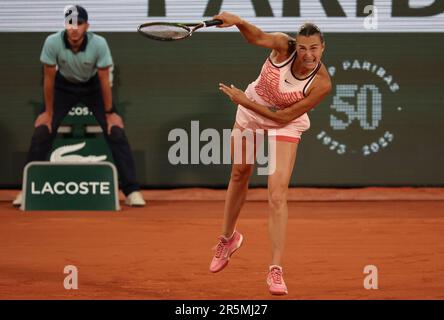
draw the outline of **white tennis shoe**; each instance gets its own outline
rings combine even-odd
[[[15,207],[20,207],[23,201],[23,195],[21,191],[20,191],[17,195],[15,199],[13,200],[12,205]]]
[[[129,206],[140,207],[142,207],[146,205],[146,203],[142,195],[139,191],[134,191],[127,196],[125,200],[125,204]]]

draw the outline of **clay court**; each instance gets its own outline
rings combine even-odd
[[[245,241],[241,249],[233,255],[228,268],[217,274],[210,274],[208,268],[220,230],[225,191],[200,189],[144,191],[144,196],[150,202],[146,208],[129,208],[122,205],[122,212],[23,212],[12,207],[10,202],[17,191],[0,191],[0,299],[343,299],[444,299],[444,189],[382,188],[347,189],[291,189],[289,196],[289,219],[286,252],[283,264],[289,295],[284,297],[274,297],[269,294],[265,281],[270,255],[267,227],[266,189],[251,189],[237,228],[245,235]],[[65,290],[63,269],[67,265],[75,265],[78,269],[79,290]],[[366,290],[363,286],[365,265],[375,265],[378,269],[378,290]]]

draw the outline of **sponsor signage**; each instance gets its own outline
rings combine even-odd
[[[295,32],[300,24],[306,21],[312,21],[318,24],[324,32],[444,32],[444,0],[251,0],[247,1],[231,0],[133,0],[121,1],[85,0],[81,3],[89,12],[91,31],[120,31],[135,32],[137,24],[151,21],[176,21],[193,22],[208,19],[219,12],[228,11],[238,14],[267,31]],[[0,5],[0,32],[48,32],[57,30],[63,27],[64,21],[63,11],[67,4],[66,1],[58,0],[49,1],[1,0]],[[366,20],[370,17],[378,20],[377,28],[367,28]],[[211,28],[207,31],[230,32],[237,31],[236,28]]]
[[[86,162],[82,163],[74,162],[31,162],[25,168],[24,172],[23,191],[24,201],[21,209],[25,211],[44,210],[119,210],[117,177],[117,173],[114,164],[107,162]]]
[[[326,99],[329,104],[328,114],[323,113],[328,123],[323,122],[321,129],[317,133],[317,141],[333,153],[341,157],[368,157],[390,149],[393,142],[396,138],[397,132],[387,124],[394,122],[405,110],[398,104],[394,104],[393,101],[400,101],[399,94],[401,87],[395,75],[391,73],[390,66],[380,65],[375,63],[369,59],[346,58],[336,65],[327,67],[334,85],[334,92]]]

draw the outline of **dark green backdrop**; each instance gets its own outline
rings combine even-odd
[[[303,136],[291,185],[320,186],[412,185],[444,185],[444,152],[443,148],[444,84],[443,70],[444,34],[326,34],[327,47],[323,59],[327,67],[334,67],[336,71],[333,78],[335,89],[332,95],[310,113],[311,129]],[[168,141],[168,133],[175,128],[182,128],[189,132],[191,120],[200,120],[200,130],[207,128],[223,129],[232,127],[236,108],[218,89],[218,82],[232,83],[242,88],[256,78],[263,62],[268,54],[267,50],[247,45],[238,33],[200,33],[187,40],[173,43],[161,43],[148,40],[134,33],[103,33],[110,45],[116,66],[115,101],[123,108],[127,134],[134,150],[140,182],[147,187],[192,186],[225,186],[228,182],[230,165],[171,165],[168,160],[168,149],[175,143]],[[17,186],[21,183],[21,172],[31,135],[36,106],[42,103],[40,50],[47,33],[0,33],[0,41],[3,45],[0,54],[0,133],[2,148],[0,160],[0,185],[4,187]],[[356,119],[344,130],[334,130],[329,123],[331,116],[347,121],[346,114],[330,108],[338,85],[377,86],[382,99],[382,117],[375,130],[364,130]],[[356,60],[383,67],[398,85],[400,89],[393,93],[382,79],[371,73],[360,70],[342,71],[342,62]],[[365,117],[371,121],[371,96],[369,91],[366,97],[361,95],[361,102],[368,105]],[[254,175],[252,185],[264,185],[267,177]],[[338,155],[338,148],[332,141],[343,144],[348,152]],[[356,98],[342,98],[352,106]],[[394,140],[379,139],[386,135]],[[364,149],[371,154],[363,155]]]

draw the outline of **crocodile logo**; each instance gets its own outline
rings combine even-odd
[[[98,156],[92,155],[85,156],[74,154],[68,154],[80,150],[84,148],[87,142],[82,142],[77,144],[69,145],[62,146],[53,151],[50,157],[50,162],[97,162],[106,160],[107,156],[103,155]]]

